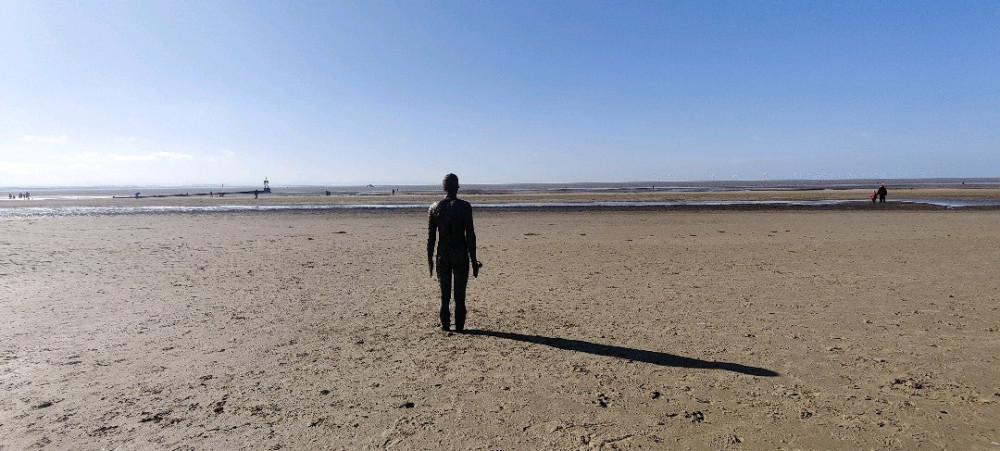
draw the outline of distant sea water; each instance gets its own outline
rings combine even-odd
[[[1000,188],[1000,178],[923,178],[882,180],[871,179],[841,180],[720,181],[680,182],[659,181],[615,182],[538,183],[490,184],[462,184],[462,192],[492,194],[536,192],[559,192],[563,191],[592,192],[616,191],[629,192],[641,191],[696,192],[756,190],[793,190],[860,189],[873,188],[881,182],[894,189],[923,188]],[[32,187],[0,186],[0,200],[6,200],[9,194],[30,193],[33,199],[73,199],[131,197],[137,193],[146,196],[188,194],[197,195],[253,191],[263,189],[263,186],[233,185],[183,185],[179,186],[40,186]],[[411,194],[439,193],[441,189],[439,184],[427,185],[278,185],[272,184],[272,196],[324,195],[328,191],[335,195],[359,195],[385,193],[393,191]]]
[[[359,196],[359,203],[351,205],[258,205],[174,206],[46,207],[44,202],[32,202],[31,206],[20,207],[17,197],[28,193],[33,201],[102,199],[134,197],[216,196],[221,193],[246,195],[255,190],[262,190],[263,186],[225,185],[152,186],[36,187],[0,187],[0,219],[31,217],[132,214],[217,212],[234,211],[264,211],[377,208],[386,209],[427,208],[422,204],[373,205],[363,200],[363,196],[387,194],[394,192],[401,194],[440,194],[440,185],[356,185],[352,186],[300,185],[272,185],[268,197],[337,195]],[[668,192],[778,191],[872,189],[881,182],[891,189],[936,188],[1000,188],[1000,178],[924,178],[920,179],[862,180],[784,180],[770,181],[632,182],[528,183],[506,184],[463,184],[462,192],[466,194],[501,194],[563,192]],[[772,205],[818,206],[866,201],[862,199],[857,201],[719,201],[639,202],[545,203],[476,204],[481,208],[525,208],[571,206],[577,208],[588,206],[610,208],[635,206],[642,207]],[[929,199],[916,201],[948,208],[977,207],[1000,207],[1000,200]]]

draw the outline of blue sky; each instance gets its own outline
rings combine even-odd
[[[209,184],[259,183],[265,176],[277,184],[434,183],[446,172],[456,172],[465,183],[831,178],[1000,177],[1000,2],[648,1],[499,1],[89,2],[0,0],[0,185]]]

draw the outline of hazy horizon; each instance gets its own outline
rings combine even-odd
[[[981,185],[990,186],[1000,185],[1000,177],[964,177],[960,178],[920,178],[884,179],[871,178],[835,179],[784,179],[688,180],[669,181],[659,180],[603,181],[482,183],[462,181],[462,186],[467,189],[512,187],[520,189],[536,187],[540,188],[611,187],[623,188],[630,187],[642,188],[647,187],[755,187],[796,187],[807,188],[853,186],[863,187],[874,184],[885,183],[899,187],[922,186]],[[108,190],[141,188],[150,189],[200,188],[223,190],[262,187],[261,183],[232,183],[152,184],[50,185],[0,185],[0,192],[13,189],[70,190]],[[409,187],[425,189],[438,187],[440,182],[414,183],[350,183],[340,184],[288,183],[274,183],[269,180],[271,187],[276,189],[287,188],[320,188]]]

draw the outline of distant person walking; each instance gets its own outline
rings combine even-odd
[[[453,292],[455,304],[455,330],[463,333],[466,316],[466,307],[465,302],[470,263],[471,263],[473,277],[478,277],[478,271],[481,266],[476,257],[476,242],[471,205],[467,202],[457,198],[459,184],[457,175],[448,173],[443,179],[442,186],[446,194],[445,198],[431,205],[428,218],[427,258],[430,274],[433,278],[436,265],[441,299],[440,318],[442,331],[450,331],[450,303]],[[435,242],[437,253],[435,258]]]
[[[871,202],[874,204],[876,203],[877,195],[877,190],[873,190],[873,191],[870,195]]]
[[[880,203],[884,203],[887,193],[887,189],[886,189],[884,184],[880,184],[877,193],[879,200]]]

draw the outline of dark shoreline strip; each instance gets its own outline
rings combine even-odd
[[[856,201],[830,202],[767,202],[701,203],[617,203],[611,204],[591,203],[478,204],[472,205],[479,212],[525,213],[546,212],[602,212],[606,211],[637,212],[744,212],[793,211],[800,212],[823,211],[864,212],[896,211],[1000,211],[1000,203],[961,205],[938,204],[920,201],[900,200],[878,204]],[[398,205],[363,205],[307,204],[303,205],[156,206],[120,207],[28,207],[0,208],[0,220],[7,219],[59,217],[88,217],[129,215],[212,214],[309,213],[317,214],[336,213],[373,213],[386,214],[402,212],[410,213],[425,212],[428,206],[412,204]]]

